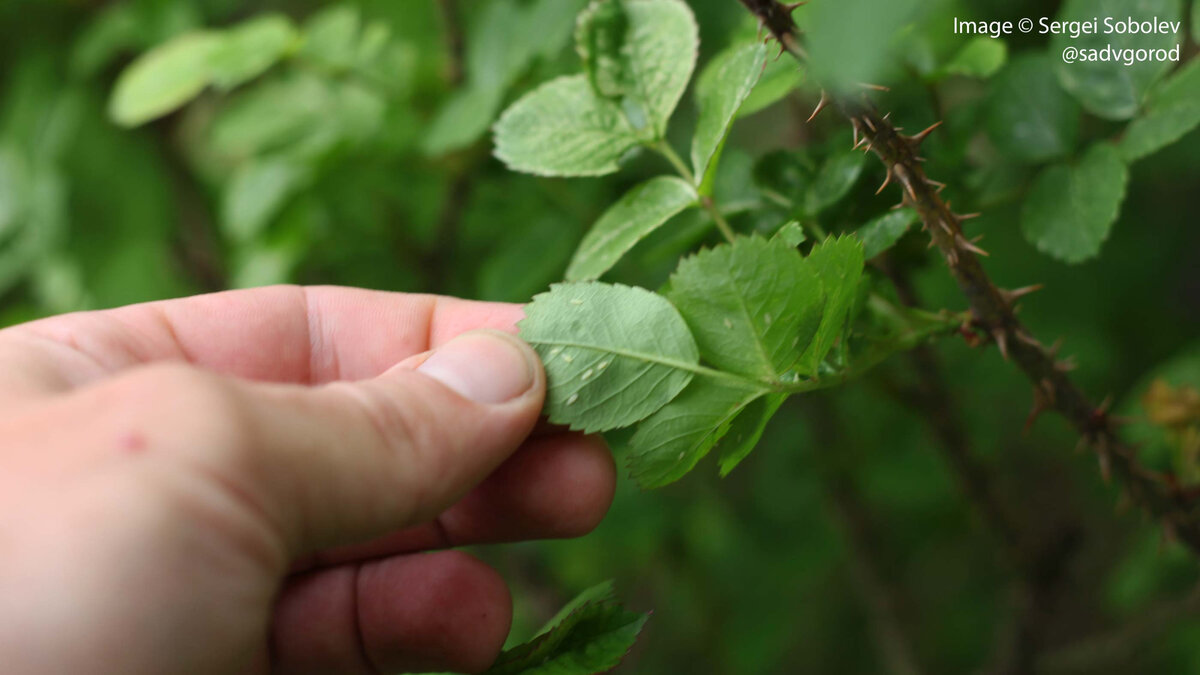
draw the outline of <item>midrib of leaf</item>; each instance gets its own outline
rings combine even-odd
[[[597,351],[611,354],[618,356],[652,363],[711,377],[735,381],[744,385],[777,387],[784,383],[776,381],[762,381],[744,377],[736,374],[711,368],[697,364],[692,364],[656,355],[630,351],[612,347],[606,347],[567,341],[537,340],[531,340],[532,344]]]
[[[738,289],[739,292],[735,293],[737,304],[746,320],[748,325],[754,328],[756,324],[746,302],[744,291],[731,273],[729,269],[725,269],[725,275],[732,287]],[[779,375],[774,366],[763,342],[763,335],[754,330],[754,343],[755,349],[770,374],[770,381],[779,382]]]

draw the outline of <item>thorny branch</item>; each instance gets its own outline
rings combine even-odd
[[[1096,454],[1104,477],[1116,474],[1132,500],[1161,521],[1168,536],[1180,539],[1196,553],[1200,553],[1200,519],[1193,496],[1181,489],[1166,476],[1148,470],[1137,462],[1134,449],[1121,440],[1105,404],[1096,407],[1069,377],[1069,366],[1058,360],[1055,348],[1045,346],[1016,318],[1015,302],[1032,288],[1007,291],[992,282],[978,258],[986,254],[963,234],[962,222],[969,217],[955,214],[939,194],[944,185],[926,176],[917,149],[938,124],[912,136],[905,136],[865,97],[823,95],[817,112],[831,103],[852,123],[856,145],[876,154],[888,171],[884,186],[894,183],[903,190],[902,204],[914,208],[967,300],[972,313],[971,328],[984,334],[995,343],[1005,358],[1015,363],[1034,385],[1035,411],[1054,410],[1069,422]],[[740,0],[789,54],[802,62],[806,57],[791,11],[801,3],[786,6],[774,0]]]
[[[1018,519],[1002,500],[988,472],[972,454],[971,445],[958,408],[947,386],[937,354],[929,344],[923,344],[907,353],[918,381],[915,390],[903,393],[902,400],[921,413],[937,440],[944,459],[955,476],[963,493],[975,507],[984,522],[999,540],[1018,576],[1013,592],[1013,621],[1000,635],[994,664],[987,672],[998,675],[1033,672],[1037,655],[1042,651],[1047,625],[1053,615],[1067,566],[1078,548],[1080,534],[1077,523],[1055,527],[1049,535],[1031,536],[1029,524]],[[906,306],[917,307],[920,302],[908,276],[886,254],[876,259],[875,264],[890,279],[900,301]]]

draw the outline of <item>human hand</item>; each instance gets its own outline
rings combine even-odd
[[[415,670],[483,670],[494,659],[508,632],[512,608],[506,585],[492,569],[461,552],[420,552],[474,543],[580,535],[598,524],[612,499],[615,467],[599,439],[536,426],[545,388],[541,367],[530,347],[511,336],[520,306],[334,288],[273,287],[56,317],[0,331],[0,659],[5,673],[370,673]]]

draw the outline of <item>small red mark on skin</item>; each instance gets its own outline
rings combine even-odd
[[[143,453],[147,447],[147,442],[145,436],[138,432],[126,432],[119,437],[118,442],[118,448],[122,454],[133,455],[138,455]]]

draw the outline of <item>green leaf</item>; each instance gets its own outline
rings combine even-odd
[[[166,114],[182,106],[201,92],[210,82],[212,57],[223,46],[220,34],[209,32],[195,32],[178,37],[146,53],[120,74],[109,105],[109,114],[116,123],[130,128]]]
[[[781,100],[799,86],[803,80],[803,72],[797,63],[792,59],[781,58],[768,60],[763,73],[758,83],[744,101],[737,113],[738,118],[749,116]]]
[[[551,422],[588,432],[602,431],[630,425],[654,413],[678,395],[700,369],[697,346],[679,312],[666,299],[644,289],[593,282],[554,284],[549,292],[538,295],[525,309],[526,317],[519,324],[521,337],[534,346],[543,361],[548,383],[546,410]]]
[[[575,34],[576,49],[583,63],[584,71],[596,92],[603,97],[620,98],[627,94],[631,85],[631,77],[625,57],[622,52],[629,27],[629,17],[619,0],[594,0],[578,17]]]
[[[799,221],[792,220],[787,222],[774,233],[772,240],[778,240],[792,248],[798,247],[802,243],[807,240],[803,227]]]
[[[270,14],[247,21],[224,33],[220,45],[211,56],[211,83],[218,88],[227,90],[259,76],[292,51],[299,39],[296,29],[286,15]]]
[[[823,302],[821,285],[814,270],[796,250],[783,242],[747,237],[703,251],[682,261],[670,279],[667,297],[676,306],[691,330],[704,361],[718,369],[740,374],[755,380],[776,381],[795,364],[815,334],[821,321]]]
[[[991,141],[1006,155],[1025,162],[1036,163],[1065,156],[1072,151],[1078,137],[1079,121],[1079,107],[1071,97],[1063,90],[1054,74],[1050,58],[1044,55],[1016,58],[992,83],[988,108],[987,128]]]
[[[311,176],[307,168],[290,161],[276,159],[251,162],[237,170],[226,187],[223,196],[221,226],[226,236],[236,241],[247,241],[259,235],[286,204],[288,200],[307,184]]]
[[[833,155],[821,167],[807,192],[805,205],[809,215],[815,215],[835,204],[848,194],[860,176],[864,162],[864,154],[853,151],[848,151]]]
[[[681,0],[625,0],[631,22],[627,46],[634,87],[632,98],[643,107],[658,138],[665,136],[668,122],[687,86],[695,66],[699,44],[698,26],[688,5]]]
[[[361,18],[358,9],[348,4],[339,4],[327,8],[312,16],[306,23],[303,30],[304,40],[300,54],[302,58],[332,70],[347,70],[356,64],[361,24]]]
[[[634,187],[604,213],[584,238],[566,272],[566,278],[571,281],[596,279],[607,271],[638,242],[680,212],[697,204],[697,195],[694,187],[679,178],[661,175]]]
[[[586,590],[573,600],[531,641],[503,652],[485,675],[590,675],[610,670],[618,665],[633,645],[649,614],[625,610],[615,598],[611,580]]]
[[[837,238],[830,237],[824,242],[814,247],[805,260],[816,273],[821,285],[825,299],[824,311],[817,332],[804,352],[797,367],[799,373],[818,374],[820,365],[829,351],[843,337],[864,267],[864,253],[862,244],[856,237],[845,235]]]
[[[980,78],[989,78],[1002,68],[1007,58],[1008,52],[1006,43],[1001,40],[981,36],[972,39],[947,63],[938,72],[938,76],[959,75]]]
[[[784,394],[770,394],[755,400],[739,413],[719,443],[720,455],[720,476],[725,477],[745,459],[757,444],[771,419],[788,397]]]
[[[589,80],[600,97],[622,100],[636,109],[635,120],[644,117],[650,139],[657,140],[664,136],[668,121],[684,91],[694,69],[698,46],[698,28],[689,6],[680,0],[596,0],[581,14],[576,34],[577,44]]]
[[[765,394],[768,390],[698,375],[679,396],[640,424],[629,442],[631,476],[643,489],[657,488],[675,481],[690,471],[716,444],[725,434],[736,416],[752,402]]]
[[[552,80],[524,96],[504,112],[495,126],[495,155],[513,170],[548,176],[592,176],[613,173],[619,169],[618,160],[640,141],[617,104],[597,96],[582,74]]]
[[[1200,43],[1200,0],[1194,0],[1192,8],[1191,19],[1192,32],[1193,40]]]
[[[864,258],[868,260],[888,250],[897,243],[900,239],[918,219],[916,212],[907,208],[896,211],[892,211],[876,218],[864,225],[857,232],[863,243],[864,251]]]
[[[217,114],[210,127],[208,142],[217,153],[229,159],[241,159],[279,150],[320,134],[319,129],[329,127],[329,111],[333,104],[334,93],[326,81],[307,73],[289,73],[284,77],[270,79],[236,94]]]
[[[1145,60],[1128,65],[1121,59],[1082,61],[1066,63],[1057,58],[1056,69],[1061,84],[1090,112],[1105,119],[1124,120],[1136,115],[1150,86],[1171,68],[1171,61]],[[1070,45],[1084,52],[1103,49],[1120,50],[1172,49],[1179,41],[1181,36],[1130,32],[1107,33],[1103,23],[1106,19],[1144,21],[1181,21],[1179,0],[1142,0],[1132,3],[1127,0],[1067,0],[1056,18],[1060,21],[1101,21],[1100,32],[1093,34],[1083,34],[1073,38],[1070,34],[1055,35],[1051,41],[1051,53],[1057,55]]]
[[[762,74],[767,50],[762,44],[755,43],[726,50],[714,57],[697,81],[695,92],[699,113],[696,130],[692,140],[691,157],[697,187],[706,184],[716,164],[715,159],[727,135],[741,105],[753,89]]]
[[[1048,167],[1039,174],[1022,210],[1022,230],[1026,238],[1043,252],[1065,262],[1077,263],[1097,255],[1119,213],[1128,180],[1128,170],[1116,148],[1108,143],[1097,143],[1076,164],[1062,164]]]
[[[1149,155],[1176,141],[1200,124],[1200,59],[1193,60],[1154,90],[1148,101],[1145,113],[1130,124],[1120,144],[1120,149],[1126,161],[1133,161]]]
[[[455,91],[439,109],[426,131],[421,147],[427,155],[437,155],[469,146],[485,134],[494,119],[503,99],[503,89],[468,87]]]

